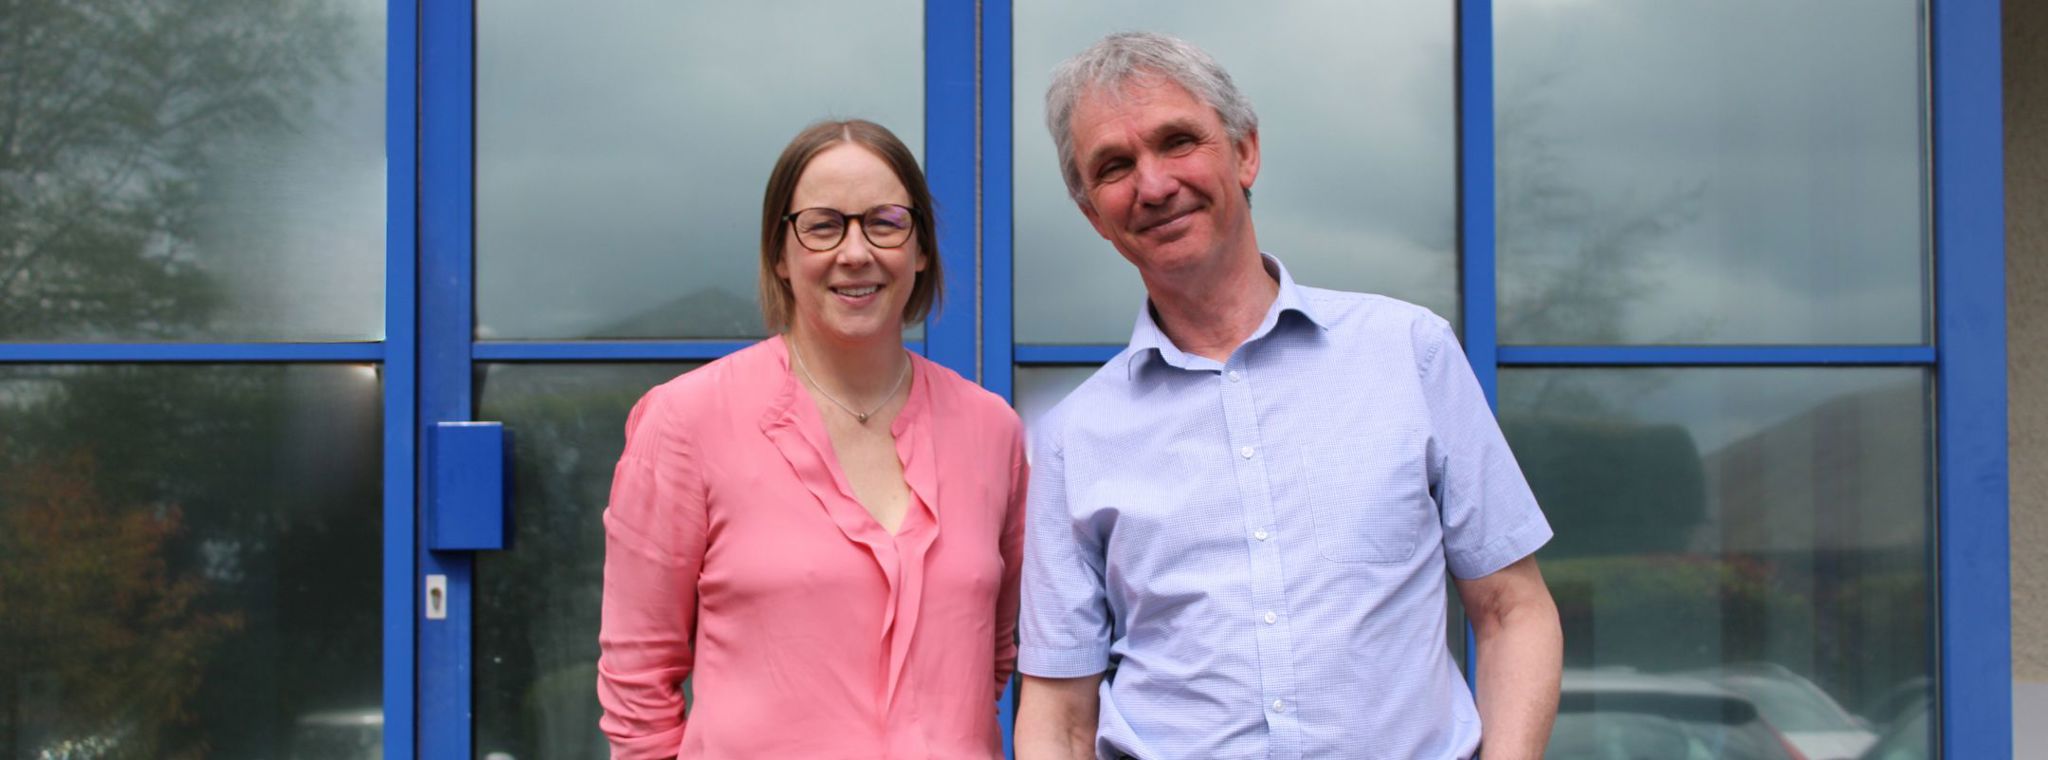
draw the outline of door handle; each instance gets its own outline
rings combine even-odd
[[[437,422],[429,431],[430,470],[428,501],[430,511],[428,545],[431,550],[502,550],[510,547],[510,435],[499,422]]]

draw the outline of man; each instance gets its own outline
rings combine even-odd
[[[1260,160],[1256,115],[1225,72],[1199,48],[1160,34],[1118,34],[1062,64],[1048,93],[1048,119],[1070,192],[1088,220],[1140,273],[1149,293],[1129,345],[1044,418],[1034,446],[1021,622],[1023,687],[1015,735],[1019,758],[1470,758],[1484,741],[1486,760],[1541,757],[1555,711],[1562,664],[1557,612],[1531,554],[1552,536],[1445,321],[1420,308],[1387,298],[1299,287],[1276,258],[1260,254],[1249,206]],[[1477,705],[1447,650],[1444,588],[1447,567],[1477,637]]]

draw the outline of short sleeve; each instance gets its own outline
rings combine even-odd
[[[1486,576],[1538,550],[1553,535],[1509,446],[1464,353],[1446,322],[1432,316],[1418,322],[1415,336],[1419,378],[1431,418],[1429,461],[1432,493],[1437,497],[1444,535],[1444,549],[1451,573],[1462,580]]]
[[[1021,598],[1019,671],[1030,675],[1049,678],[1070,678],[1096,674],[1107,670],[1111,630],[1103,574],[1103,547],[1085,532],[1076,530],[1067,499],[1064,464],[1056,413],[1044,420],[1043,433],[1033,445],[1026,523],[1025,563]]]

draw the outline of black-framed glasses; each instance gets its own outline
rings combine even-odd
[[[800,244],[812,251],[823,252],[835,249],[844,238],[850,218],[858,220],[864,237],[870,245],[879,248],[895,248],[906,244],[914,230],[917,210],[897,204],[876,205],[852,217],[836,209],[824,207],[807,208],[783,215],[784,220],[792,224],[794,233]]]

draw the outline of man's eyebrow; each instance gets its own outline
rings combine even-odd
[[[1177,118],[1160,124],[1149,133],[1148,138],[1154,141],[1176,133],[1198,133],[1202,131],[1200,123],[1196,120],[1184,118]]]
[[[1082,159],[1078,165],[1084,170],[1091,169],[1102,161],[1106,156],[1128,152],[1128,148],[1119,141],[1105,141],[1094,146]]]

